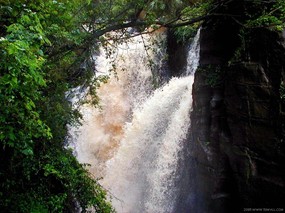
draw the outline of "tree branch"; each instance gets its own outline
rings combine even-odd
[[[161,25],[168,28],[175,28],[189,25],[194,24],[194,23],[202,21],[212,16],[213,15],[206,15],[198,17],[197,17],[185,22],[178,23],[172,24],[166,24],[160,23],[158,22],[157,24]]]
[[[94,39],[96,39],[105,34],[109,32],[118,30],[127,28],[131,27],[146,26],[147,26],[147,23],[143,22],[135,21],[130,22],[121,24],[120,24],[109,26],[108,26],[105,28],[104,29],[93,32]]]

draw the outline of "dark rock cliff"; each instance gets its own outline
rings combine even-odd
[[[193,175],[191,183],[195,192],[195,201],[188,207],[193,212],[241,212],[252,209],[273,208],[285,208],[285,179],[284,108],[284,102],[281,98],[280,87],[285,75],[285,43],[284,38],[281,34],[262,28],[250,29],[244,38],[247,42],[238,59],[233,59],[242,44],[239,38],[240,26],[233,19],[217,18],[205,23],[201,32],[200,46],[201,44],[200,66],[195,75],[195,82],[193,86],[193,98],[194,102],[192,116],[192,141],[190,145],[190,160],[192,166],[189,173]],[[232,5],[231,9],[242,14],[242,9]]]
[[[168,31],[167,36],[167,46],[168,60],[167,60],[169,71],[170,76],[179,76],[185,72],[186,68],[187,59],[188,45],[186,45],[182,42],[177,41],[177,40],[173,32],[172,31]]]

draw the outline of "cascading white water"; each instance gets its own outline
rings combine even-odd
[[[98,75],[109,75],[110,77],[107,83],[101,85],[97,92],[100,99],[100,109],[89,105],[84,105],[79,109],[83,115],[82,125],[78,128],[70,127],[70,132],[72,144],[71,145],[78,159],[82,163],[87,163],[91,165],[90,170],[96,177],[104,176],[105,166],[105,161],[112,157],[119,145],[124,133],[124,125],[131,119],[132,109],[145,100],[150,94],[153,89],[153,84],[152,72],[148,65],[150,59],[155,58],[157,64],[161,64],[157,67],[163,67],[162,60],[154,55],[165,55],[164,50],[146,50],[145,46],[165,40],[163,35],[154,40],[148,35],[133,37],[128,41],[117,46],[117,48],[112,50],[112,54],[107,56],[106,52],[102,47],[100,56],[96,56],[96,70]],[[77,94],[73,101],[75,104],[77,97],[81,95],[77,93],[79,89],[77,88],[73,91]]]
[[[78,131],[75,144],[75,148],[79,162],[92,164],[91,171],[96,177],[102,176],[101,184],[110,191],[113,197],[112,203],[118,212],[154,212],[158,213],[173,212],[178,193],[176,184],[179,179],[177,172],[179,160],[190,124],[190,112],[192,104],[192,94],[193,73],[197,67],[199,58],[199,33],[198,33],[189,51],[187,70],[187,76],[179,78],[173,78],[165,85],[151,92],[150,70],[145,64],[146,58],[143,45],[136,43],[136,50],[129,56],[132,48],[126,48],[120,52],[124,63],[118,62],[118,67],[125,66],[119,69],[126,71],[118,73],[118,81],[114,78],[100,87],[98,92],[102,102],[102,110],[93,109],[88,106],[81,108],[84,115],[84,122]],[[74,127],[70,132],[75,132]],[[128,46],[134,46],[133,42]]]
[[[160,89],[156,90],[152,96],[139,108],[134,111],[132,122],[126,126],[126,130],[125,135],[115,156],[107,162],[107,167],[106,174],[102,182],[105,187],[109,188],[116,197],[123,201],[123,203],[117,200],[113,200],[118,211],[127,212],[171,212],[172,205],[171,200],[175,200],[175,188],[173,188],[175,173],[179,156],[179,152],[182,147],[182,143],[186,136],[189,125],[189,111],[191,107],[191,83],[193,78],[191,77],[173,79],[166,85]],[[119,209],[121,203],[123,208]]]
[[[187,59],[187,64],[186,75],[193,75],[197,68],[199,64],[200,44],[199,46],[200,32],[201,29],[198,29],[198,31],[191,44],[189,48]]]

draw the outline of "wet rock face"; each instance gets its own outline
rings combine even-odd
[[[181,74],[185,72],[186,68],[187,60],[188,45],[186,45],[181,42],[177,41],[173,32],[169,31],[168,30],[167,39],[167,46],[168,60],[167,60],[170,73],[169,72],[170,76],[181,76]]]
[[[250,35],[252,39],[248,42],[247,59],[229,66],[227,63],[237,47],[237,42],[223,44],[221,39],[214,39],[221,36],[222,30],[211,31],[211,27],[206,27],[201,32],[201,68],[196,72],[193,93],[194,102],[192,116],[192,123],[193,141],[191,145],[191,160],[194,166],[190,171],[194,174],[197,205],[191,207],[193,212],[240,212],[245,208],[263,208],[267,207],[276,208],[284,207],[285,187],[285,160],[284,129],[282,125],[284,121],[284,114],[279,90],[285,68],[285,50],[282,36],[264,29],[253,30]],[[218,73],[220,81],[215,84],[210,84],[209,78],[214,78],[213,71],[219,69]],[[226,34],[235,33],[234,29]],[[231,35],[231,40],[236,38]]]
[[[239,193],[244,205],[249,206],[269,206],[274,207],[283,205],[284,193],[284,178],[283,174],[285,170],[284,163],[284,145],[282,145],[282,140],[281,131],[282,133],[280,114],[281,116],[279,95],[274,84],[276,80],[271,77],[267,73],[268,70],[259,63],[255,62],[248,62],[239,64],[230,68],[227,74],[227,78],[224,91],[225,96],[224,101],[225,107],[227,111],[227,123],[230,135],[229,143],[221,142],[224,151],[229,158],[231,167],[235,174],[235,180],[238,185]],[[282,71],[281,66],[278,71]]]

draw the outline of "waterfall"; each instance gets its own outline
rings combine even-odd
[[[163,42],[165,35],[161,35],[153,38],[148,35],[138,36],[130,39],[126,42],[119,44],[117,48],[107,49],[101,48],[99,55],[94,56],[96,61],[96,73],[100,75],[109,75],[109,81],[103,84],[97,89],[97,93],[100,99],[100,107],[96,108],[87,104],[82,106],[80,110],[83,116],[82,124],[79,128],[71,127],[69,132],[71,136],[70,145],[74,150],[75,155],[81,163],[87,163],[91,165],[90,169],[91,173],[98,177],[104,176],[105,166],[105,162],[112,157],[124,135],[124,127],[125,123],[130,121],[133,109],[147,98],[151,93],[153,89],[153,73],[148,64],[150,59],[154,58],[159,71],[163,71],[164,59],[161,57],[165,55],[165,50],[159,48],[146,50],[145,46],[151,46],[155,44]],[[75,105],[78,97],[82,97],[80,88],[77,88],[72,91],[75,97],[70,99]]]
[[[196,35],[193,40],[189,48],[187,59],[187,64],[186,75],[193,75],[197,68],[199,64],[200,44],[199,46],[200,32],[201,29],[199,28]]]
[[[92,164],[90,170],[96,177],[102,177],[100,183],[110,192],[112,197],[111,201],[117,212],[129,213],[138,212],[153,212],[162,213],[174,211],[179,192],[177,185],[179,181],[179,160],[182,154],[190,124],[190,113],[192,105],[192,94],[193,74],[198,65],[199,55],[199,32],[198,32],[189,50],[187,62],[187,76],[171,79],[161,87],[153,90],[151,77],[153,73],[146,64],[147,59],[150,54],[145,52],[145,43],[138,39],[120,48],[116,55],[122,58],[116,62],[121,72],[117,72],[118,78],[111,77],[109,82],[101,86],[98,91],[101,101],[101,110],[85,106],[81,110],[84,116],[84,123],[79,129],[71,128],[70,133],[74,135],[75,151],[80,162]],[[152,56],[158,65],[157,69],[163,69],[162,56],[165,50],[160,49],[160,54],[154,52]],[[102,65],[99,59],[98,68],[108,66]]]

